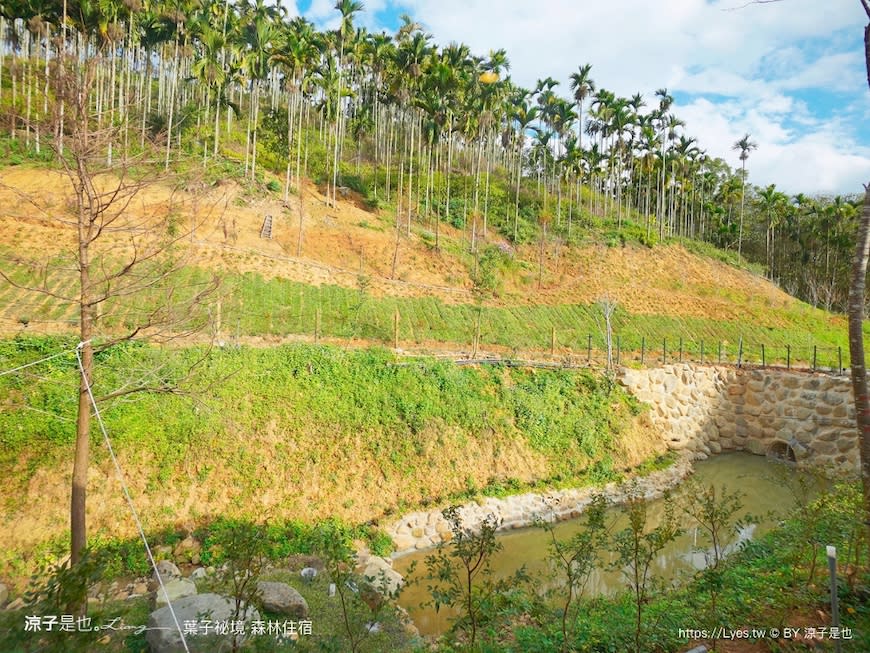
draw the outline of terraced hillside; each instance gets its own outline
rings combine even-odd
[[[845,342],[846,320],[810,307],[782,292],[754,271],[737,267],[728,252],[673,242],[647,247],[631,240],[632,227],[599,222],[586,224],[584,245],[568,247],[558,242],[514,248],[491,231],[477,239],[472,254],[469,232],[441,225],[441,248],[435,249],[429,224],[399,225],[398,237],[393,213],[369,209],[351,193],[336,208],[328,207],[317,187],[307,184],[304,201],[282,202],[278,194],[264,191],[255,196],[230,181],[212,186],[150,186],[138,196],[136,210],[171,212],[180,228],[191,230],[183,244],[188,265],[175,282],[192,286],[216,274],[222,278],[222,292],[214,297],[209,337],[267,343],[298,338],[395,345],[408,349],[460,351],[470,349],[476,339],[480,350],[506,353],[534,351],[583,357],[603,347],[604,325],[597,302],[605,298],[618,304],[612,325],[622,351],[639,360],[642,350],[659,356],[712,357],[735,360],[741,345],[743,360],[760,360],[762,343],[767,361],[790,359],[832,366]],[[75,295],[76,277],[62,261],[72,241],[52,218],[69,205],[68,181],[57,172],[14,166],[0,173],[0,201],[6,210],[0,229],[0,263],[20,285],[34,285],[34,270],[14,264],[17,256],[43,256],[46,266],[38,280],[56,295]],[[4,334],[68,331],[76,316],[75,304],[3,284],[0,288],[0,328]],[[120,301],[104,310],[103,327],[120,329],[143,308],[140,300],[125,306]],[[274,217],[271,240],[259,236],[266,215]],[[109,247],[123,247],[124,234],[121,228],[109,241]],[[474,292],[485,273],[486,292]]]

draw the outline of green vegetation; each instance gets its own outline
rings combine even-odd
[[[610,381],[588,371],[532,370],[500,366],[466,367],[426,358],[399,361],[385,350],[343,350],[328,346],[294,345],[260,349],[227,347],[210,351],[200,348],[164,349],[131,342],[100,351],[96,357],[98,397],[142,383],[145,390],[111,400],[101,411],[116,452],[138,479],[139,497],[185,494],[206,486],[211,504],[220,506],[220,519],[209,510],[193,511],[187,518],[205,528],[203,539],[208,542],[208,524],[233,524],[230,520],[260,518],[263,493],[277,495],[270,508],[269,546],[274,555],[311,552],[309,525],[335,515],[358,524],[420,505],[486,492],[509,493],[547,485],[582,484],[616,478],[619,470],[631,464],[618,456],[619,443],[641,406]],[[40,472],[67,461],[75,433],[77,361],[70,350],[57,358],[0,379],[0,469],[8,480],[3,498],[6,514],[29,509],[31,484]],[[0,342],[0,366],[6,370],[74,347],[72,338],[23,337]],[[105,525],[94,529],[93,545],[106,552],[111,570],[143,570],[144,561],[134,541],[121,539]],[[19,570],[63,548],[60,532],[40,551],[5,551],[3,564]],[[169,538],[175,520],[155,506],[149,513],[150,531]],[[360,524],[353,533],[381,552],[387,544],[375,528]],[[96,440],[92,456],[97,467],[107,464],[105,449]],[[330,493],[312,493],[312,478],[331,485]],[[379,493],[376,483],[394,490]],[[497,459],[502,472],[490,469]]]
[[[312,286],[280,278],[266,279],[256,273],[228,274],[223,279],[222,320],[225,338],[302,335],[335,338],[393,344],[395,313],[399,312],[398,335],[401,346],[435,342],[470,348],[480,312],[480,345],[511,351],[548,351],[555,328],[560,354],[568,350],[585,362],[590,335],[594,361],[601,363],[605,340],[597,305],[519,305],[503,307],[445,303],[434,297],[408,298],[373,297],[358,290],[330,285]],[[722,343],[722,362],[736,362],[742,338],[742,361],[757,364],[762,362],[761,345],[765,346],[764,359],[769,364],[811,365],[815,349],[818,367],[837,368],[840,351],[846,363],[848,347],[845,326],[822,310],[800,304],[775,310],[760,300],[743,304],[723,291],[710,290],[741,309],[738,319],[731,320],[634,313],[618,306],[613,318],[614,339],[618,338],[622,362],[639,361],[642,346],[646,351],[645,362],[661,360],[663,345],[667,347],[668,362],[679,359],[681,342],[684,360],[700,360],[702,343],[705,361],[717,361]],[[8,299],[0,316],[39,328],[40,321],[76,320],[75,307],[44,299],[25,314],[13,298],[18,292],[9,286],[0,292],[0,300]],[[147,312],[150,300],[157,304],[162,298],[158,290],[153,297],[132,302],[126,299],[109,304],[104,326],[110,329],[132,326]],[[177,287],[173,301],[181,305],[209,280],[206,270],[186,269],[173,280]],[[496,288],[500,282],[497,270],[506,264],[490,253],[481,256],[480,283],[488,289]],[[67,288],[71,280],[60,275],[49,279],[49,289]]]
[[[254,429],[266,419],[283,419],[288,424],[304,424],[316,415],[316,423],[345,432],[382,433],[382,442],[370,445],[386,449],[421,434],[432,424],[460,428],[469,433],[495,429],[517,429],[533,449],[552,456],[552,461],[593,461],[610,450],[626,415],[637,414],[641,406],[620,389],[589,371],[536,371],[498,366],[466,367],[425,358],[399,361],[386,350],[342,350],[327,346],[291,345],[265,349],[231,347],[212,351],[207,359],[202,348],[167,350],[131,342],[99,352],[95,358],[101,372],[96,394],[107,393],[125,385],[130,368],[158,371],[148,388],[133,399],[113,403],[103,415],[116,443],[122,447],[146,447],[157,459],[169,461],[198,444],[205,444],[216,430]],[[0,377],[0,391],[16,410],[5,411],[0,418],[4,466],[13,465],[28,448],[45,460],[72,441],[73,390],[77,371],[75,354],[71,351],[37,367],[37,372]],[[5,369],[75,346],[71,338],[23,337],[0,342],[0,360]],[[192,363],[198,363],[196,387],[209,389],[209,395],[199,395],[202,405],[185,396],[160,391],[173,386]],[[399,466],[414,465],[413,455],[395,462]],[[610,414],[614,399],[627,410]],[[248,403],[255,396],[266,400]]]
[[[849,637],[844,650],[866,650],[870,644],[870,614],[865,599],[870,580],[865,533],[860,526],[861,494],[857,484],[841,484],[813,501],[801,505],[773,531],[756,540],[750,540],[718,564],[715,585],[704,571],[683,580],[681,586],[663,591],[653,572],[648,582],[657,588],[642,605],[642,638],[636,641],[637,604],[631,590],[614,597],[576,597],[567,605],[533,589],[548,586],[520,575],[511,582],[493,580],[486,570],[486,559],[499,545],[487,528],[477,534],[463,530],[459,519],[452,520],[459,537],[446,544],[431,559],[432,600],[470,610],[456,618],[454,629],[438,641],[438,651],[486,651],[555,653],[638,651],[644,653],[684,650],[690,641],[709,640],[709,636],[688,634],[684,631],[709,629],[712,622],[706,619],[715,593],[715,625],[731,629],[816,628],[829,625],[827,586],[816,570],[824,568],[824,551],[807,549],[804,538],[838,547],[840,567],[839,588],[841,623]],[[293,583],[307,600],[315,625],[313,635],[298,642],[298,650],[420,651],[402,629],[400,618],[372,593],[348,591],[346,609],[326,592],[330,582],[343,579],[346,588],[363,588],[365,581],[349,573],[351,532],[332,523],[311,530],[309,544],[323,557],[326,570],[309,583],[299,583],[298,567],[316,560],[308,556],[294,562],[279,554],[283,570],[263,571],[259,578]],[[588,537],[582,532],[571,541],[554,541],[553,554],[565,563],[554,568],[581,587],[591,567],[601,567],[602,540],[612,537],[599,506],[588,516],[594,526]],[[106,581],[93,575],[104,567],[102,558],[89,556],[75,574],[63,566],[48,570],[33,587],[35,599],[47,615],[62,610],[63,600],[73,585]],[[129,624],[143,624],[147,618],[147,604],[143,600],[94,604],[89,614],[95,624],[120,616]],[[640,504],[632,503],[625,510],[639,518],[620,534],[613,534],[630,554],[633,540],[640,543],[660,537],[665,524],[648,524],[639,512]],[[26,651],[25,642],[34,643],[22,630],[23,611],[0,612],[0,639],[6,652]],[[733,518],[734,496],[724,493],[721,507],[712,492],[703,501],[701,521],[726,525]],[[109,632],[100,647],[108,651],[144,651],[144,633]],[[84,636],[63,642],[64,650],[92,650],[94,641]],[[267,637],[252,640],[244,650],[271,652],[277,644]],[[203,589],[228,593],[225,582],[214,576]],[[213,542],[227,546],[229,530],[215,531]],[[833,639],[814,640],[819,650],[833,650]],[[365,627],[374,614],[383,627],[372,633]],[[769,637],[763,640],[775,647],[795,643]],[[57,641],[46,639],[48,650],[59,650]],[[641,540],[629,534],[635,530],[646,534]],[[722,513],[712,520],[706,518],[713,512]]]
[[[571,76],[571,96],[561,98],[551,77],[526,90],[513,83],[503,49],[478,58],[464,44],[439,45],[409,18],[393,37],[356,28],[361,2],[340,0],[338,30],[321,32],[301,17],[287,21],[276,4],[208,1],[183,5],[132,1],[99,3],[4,3],[0,8],[0,166],[68,169],[79,199],[66,204],[28,188],[17,198],[58,221],[57,243],[65,243],[69,225],[78,227],[78,259],[2,246],[1,319],[22,333],[94,321],[95,386],[113,444],[130,475],[156,541],[170,546],[182,531],[196,531],[203,542],[202,561],[231,564],[220,589],[251,598],[251,579],[236,574],[291,555],[318,553],[339,589],[340,611],[323,604],[324,637],[299,646],[323,651],[401,649],[404,639],[368,637],[376,610],[352,589],[350,541],[362,538],[377,552],[388,548],[376,521],[411,507],[484,492],[505,493],[546,484],[612,480],[626,464],[617,451],[640,407],[613,383],[587,371],[530,370],[501,366],[465,368],[431,359],[398,361],[391,352],[303,345],[258,349],[242,346],[243,337],[299,335],[353,341],[499,347],[510,355],[552,347],[576,364],[604,346],[597,308],[583,305],[514,305],[503,295],[504,277],[541,288],[547,249],[584,243],[652,248],[678,237],[692,251],[765,275],[818,308],[842,309],[857,213],[854,199],[789,197],[774,188],[746,188],[749,134],[741,142],[741,171],[706,155],[672,112],[673,98],[664,88],[646,112],[641,94],[625,99],[594,84],[588,63]],[[106,273],[123,239],[100,242],[101,254],[86,264],[81,234],[110,233],[104,217],[136,202],[125,192],[94,198],[95,179],[140,178],[172,170],[178,187],[237,180],[243,187],[236,208],[257,197],[299,199],[299,243],[303,243],[304,180],[312,179],[334,210],[346,188],[373,214],[358,226],[397,234],[417,232],[427,248],[450,252],[475,287],[464,303],[371,297],[362,272],[357,289],[307,285],[253,274],[226,274],[222,301],[202,307],[221,317],[222,348],[162,348],[129,342],[99,351],[100,339],[167,317],[205,286],[213,271],[194,267],[160,278],[169,261],[154,262],[155,282],[134,293],[127,282],[146,278],[130,267]],[[488,582],[473,556],[484,558],[497,546],[490,528],[480,550],[464,535],[453,540],[467,577],[442,599],[470,606],[456,646],[481,650],[667,650],[684,644],[675,634],[706,608],[731,624],[762,616],[786,624],[791,610],[818,609],[820,592],[813,584],[822,541],[844,545],[853,570],[844,591],[847,623],[867,624],[864,543],[859,544],[856,492],[846,489],[802,511],[797,521],[677,592],[654,595],[633,575],[632,593],[556,613],[533,593]],[[60,556],[65,515],[40,494],[52,490],[75,442],[87,442],[87,410],[76,435],[78,369],[71,338],[22,337],[0,343],[0,363],[5,370],[66,349],[66,354],[0,379],[0,472],[5,476],[3,514],[45,517],[47,533],[11,530],[6,536],[43,538],[30,550],[3,547],[0,565],[15,573]],[[623,363],[695,359],[839,366],[846,341],[841,319],[799,303],[783,308],[707,286],[700,289],[743,313],[730,319],[687,318],[618,309],[612,322]],[[93,557],[73,568],[46,568],[34,601],[46,611],[80,600],[98,570],[106,577],[147,571],[136,541],[116,535],[122,503],[106,483],[107,455],[94,428],[91,501]],[[633,502],[630,527],[612,541],[622,564],[645,576],[672,524],[647,529],[642,503]],[[87,447],[79,447],[72,515],[83,548]],[[497,240],[540,252],[536,261],[515,261],[487,244]],[[183,238],[186,221],[171,211],[156,235]],[[118,650],[143,650],[142,633],[102,642]],[[92,265],[102,270],[102,290],[76,286]],[[731,512],[712,505],[697,507],[711,519],[727,523]],[[144,606],[110,607],[143,623]],[[17,632],[13,613],[2,617],[7,634]],[[676,280],[663,290],[682,291],[692,280]],[[184,327],[203,327],[192,311]],[[471,566],[484,576],[475,588]]]
[[[685,630],[709,630],[712,623],[734,630],[747,629],[817,628],[830,625],[828,586],[813,571],[824,566],[824,552],[816,550],[809,554],[802,537],[837,546],[840,560],[839,590],[841,622],[850,635],[843,650],[866,650],[870,642],[870,615],[865,598],[870,578],[865,537],[860,527],[861,495],[858,484],[843,484],[799,510],[761,539],[744,542],[737,551],[717,564],[714,584],[705,570],[683,580],[679,587],[665,590],[651,567],[642,602],[638,598],[639,587],[631,573],[626,578],[627,591],[615,597],[582,598],[566,608],[564,592],[555,601],[533,589],[542,583],[518,584],[487,602],[488,612],[477,615],[482,627],[476,647],[469,647],[464,636],[467,620],[461,619],[441,641],[438,651],[488,651],[554,653],[562,651],[593,652],[635,651],[642,653],[685,650],[690,640],[711,641],[712,635],[688,635]],[[614,535],[620,555],[614,566],[631,572],[634,564],[646,565],[653,550],[673,533],[674,525],[666,518],[659,524],[647,524],[641,503],[633,502],[625,508],[631,521],[627,529]],[[583,582],[589,562],[600,568],[599,555],[611,546],[601,546],[603,524],[598,523],[588,534],[597,541],[598,551],[589,551],[590,542],[581,534],[576,541],[555,542],[556,571],[573,572],[562,580]],[[732,521],[733,496],[723,494],[724,503],[711,509],[721,514],[711,521],[723,525]],[[804,650],[787,648],[794,641],[754,638],[772,645],[771,650]],[[829,637],[813,642],[823,650],[833,650],[834,641]],[[579,556],[580,564],[566,566],[572,552]],[[483,585],[488,580],[482,577],[476,580]]]
[[[355,650],[369,652],[410,650],[410,638],[393,603],[382,600],[370,607],[366,602],[376,597],[365,584],[378,579],[365,579],[353,572],[351,547],[355,532],[331,520],[308,530],[303,534],[289,536],[294,545],[282,552],[269,547],[274,541],[274,527],[260,524],[236,522],[210,526],[208,544],[221,549],[220,556],[213,556],[203,563],[225,564],[198,584],[200,593],[215,592],[257,606],[262,620],[283,623],[289,617],[264,610],[256,580],[290,583],[306,599],[312,624],[311,634],[299,637],[294,651],[336,651]],[[105,593],[113,577],[103,550],[85,556],[82,564],[71,570],[67,563],[46,565],[33,578],[26,596],[32,603],[26,611],[0,611],[0,648],[6,653],[28,653],[38,643],[41,651],[87,653],[94,650],[146,653],[146,632],[138,628],[147,623],[149,610],[147,598],[124,601],[101,599],[89,605],[89,623],[96,628],[114,622],[115,627],[103,631],[68,633],[58,631],[35,633],[24,631],[25,612],[29,615],[68,615],[67,602],[83,586],[95,595]],[[239,650],[266,653],[287,648],[287,643],[273,633],[250,637]],[[307,564],[316,564],[322,571],[314,578],[301,583],[299,570]],[[330,582],[339,585],[348,597],[346,606],[328,593]],[[286,553],[291,549],[317,552],[319,557],[309,555],[297,556]],[[382,626],[377,632],[370,632],[365,626],[376,619]],[[151,571],[125,570],[146,576]],[[364,592],[351,592],[350,587],[364,588]]]
[[[461,615],[453,622],[452,633],[459,636],[464,648],[474,650],[479,630],[498,628],[492,618],[497,614],[496,605],[505,601],[505,597],[515,590],[519,584],[528,580],[522,568],[511,577],[494,580],[491,567],[491,557],[503,547],[495,535],[501,524],[493,515],[486,517],[476,529],[464,526],[456,505],[443,510],[443,515],[450,526],[452,537],[448,545],[438,547],[435,553],[427,557],[425,562],[427,571],[425,578],[436,611],[443,607],[457,609]]]

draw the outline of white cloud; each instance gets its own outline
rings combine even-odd
[[[312,0],[311,4],[303,13],[306,18],[312,22],[320,29],[336,29],[340,26],[341,14],[335,7],[335,0]],[[357,27],[361,26],[373,31],[381,31],[381,27],[377,23],[377,13],[382,11],[388,7],[390,0],[365,0],[363,11],[358,13],[354,16],[354,23]]]
[[[736,168],[740,165],[738,153],[732,149],[733,143],[748,131],[759,147],[750,153],[747,165],[750,180],[757,185],[775,184],[783,191],[794,194],[798,192],[832,194],[858,192],[870,176],[870,147],[856,143],[849,135],[846,124],[838,120],[827,122],[816,120],[811,131],[797,133],[784,127],[776,116],[767,114],[756,108],[742,111],[733,103],[717,105],[705,99],[699,99],[681,109],[681,114],[693,128],[691,132],[707,147],[710,155],[723,158]]]
[[[299,15],[299,11],[295,0],[278,0],[278,4],[285,9],[287,18],[291,19]]]
[[[826,55],[819,59],[808,64],[799,71],[788,77],[779,80],[775,83],[778,88],[791,90],[815,88],[847,92],[857,89],[863,89],[864,81],[863,56],[857,51]]]

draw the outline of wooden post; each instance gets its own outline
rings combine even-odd
[[[787,370],[790,370],[791,355],[790,354],[790,344],[786,344],[787,358]]]
[[[681,336],[679,340],[679,357],[678,359],[681,364],[683,360],[683,354],[684,344],[682,336]]]
[[[556,344],[556,331],[555,326],[551,326],[551,345],[550,350],[551,356],[555,356]]]
[[[666,339],[663,339],[663,355],[662,362],[663,364],[667,364],[667,356]]]
[[[813,345],[813,351],[812,370],[816,372],[817,366],[817,345]]]
[[[592,336],[590,333],[587,337],[587,365],[591,365],[592,342]]]
[[[318,306],[315,313],[315,320],[314,339],[316,345],[319,340],[321,328],[321,310]]]
[[[476,359],[478,351],[479,341],[480,337],[481,317],[482,309],[478,308],[476,321],[475,326],[475,331],[473,339],[473,343],[472,358]]]
[[[842,347],[838,345],[838,374],[842,374],[844,370],[843,368],[842,357]]]
[[[641,355],[640,362],[642,366],[644,364],[645,352],[645,337],[642,337],[641,348]]]
[[[399,334],[400,314],[398,310],[396,310],[394,316],[394,326],[393,324],[394,336],[393,340],[394,342],[394,349],[397,350],[399,349]]]
[[[737,365],[740,368],[742,364],[743,348],[743,340],[741,335],[739,338],[738,346]]]
[[[761,350],[762,368],[765,368],[766,366],[765,346],[762,342],[761,346]]]

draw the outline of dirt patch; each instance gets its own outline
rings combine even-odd
[[[362,276],[374,296],[435,297],[451,303],[472,301],[468,262],[453,252],[469,250],[468,234],[441,224],[442,249],[435,251],[432,241],[433,224],[414,222],[409,235],[404,215],[399,219],[399,245],[397,253],[395,221],[385,212],[367,211],[359,198],[350,197],[330,207],[325,197],[311,182],[303,185],[303,202],[292,196],[286,204],[274,193],[266,192],[254,197],[233,181],[215,187],[173,190],[160,184],[144,188],[130,211],[173,211],[181,228],[192,232],[188,243],[194,263],[203,267],[238,272],[255,272],[267,278],[280,277],[312,285],[333,284],[356,289]],[[489,302],[494,305],[591,303],[606,295],[616,299],[625,310],[637,314],[657,314],[725,320],[746,319],[748,315],[774,316],[775,310],[793,306],[795,300],[760,277],[692,254],[679,246],[648,248],[633,246],[567,248],[553,245],[547,249],[542,287],[537,285],[538,247],[524,246],[516,251],[517,263],[505,277],[500,295]],[[59,172],[13,167],[0,174],[0,206],[4,206],[4,220],[0,221],[0,242],[23,254],[55,254],[73,245],[68,229],[61,229],[54,218],[70,209],[69,181]],[[272,239],[259,237],[266,215],[273,216]],[[503,241],[491,232],[488,242],[497,244]]]

